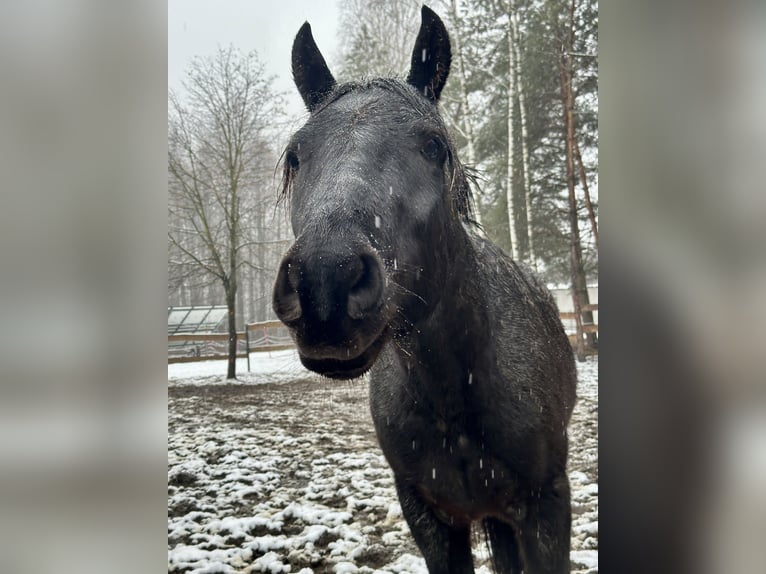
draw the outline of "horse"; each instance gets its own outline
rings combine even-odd
[[[424,5],[407,79],[379,78],[337,84],[314,40],[308,21],[300,28],[291,50],[294,81],[308,111],[308,120],[291,138],[283,155],[283,179],[280,199],[287,202],[295,240],[279,265],[273,292],[273,310],[290,331],[304,367],[333,379],[354,379],[369,372],[370,407],[378,442],[392,470],[402,512],[431,574],[474,572],[471,543],[472,524],[486,536],[496,572],[537,574],[569,572],[571,505],[566,465],[568,444],[567,427],[576,397],[574,356],[553,299],[542,282],[480,234],[472,216],[471,177],[461,163],[437,104],[449,73],[451,54],[448,32],[439,17]]]

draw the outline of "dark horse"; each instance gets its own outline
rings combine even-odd
[[[370,403],[379,443],[394,473],[401,508],[431,573],[473,572],[470,525],[478,520],[487,536],[497,572],[558,573],[569,572],[570,492],[566,471],[568,422],[575,399],[576,378],[572,351],[551,296],[540,282],[473,230],[469,183],[436,105],[448,75],[451,56],[448,33],[437,15],[425,6],[407,80],[380,79],[337,85],[314,41],[308,22],[299,31],[293,45],[292,68],[296,85],[311,114],[306,123],[291,139],[284,156],[284,194],[289,194],[291,223],[296,239],[282,261],[275,284],[273,304],[278,317],[290,328],[304,366],[330,378],[351,379],[370,371]]]

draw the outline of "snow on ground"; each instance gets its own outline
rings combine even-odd
[[[247,358],[238,358],[236,367],[237,377],[236,383],[247,384],[259,384],[273,382],[289,382],[297,378],[314,376],[300,364],[296,350],[250,353],[250,369],[248,373]],[[213,360],[186,363],[180,363],[168,364],[168,378],[171,384],[182,385],[194,384],[199,385],[219,384],[227,372],[227,360]]]
[[[239,360],[239,382],[225,383],[226,361],[168,365],[168,572],[207,573],[397,573],[428,574],[405,522],[395,494],[392,475],[377,445],[367,403],[366,381],[342,382],[320,379],[304,370],[293,351],[251,354],[251,373],[246,373],[246,360]],[[583,574],[598,572],[598,506],[597,433],[598,395],[597,358],[579,364],[579,398],[570,427],[570,480],[572,487],[572,571]],[[489,574],[486,547],[477,542],[475,553],[478,574]]]

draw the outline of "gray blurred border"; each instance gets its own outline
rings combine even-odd
[[[0,382],[0,570],[10,572],[149,572],[164,568],[166,560],[166,386],[165,375],[166,234],[166,5],[153,3],[8,2],[0,6],[0,273]],[[619,0],[602,5],[600,58],[602,263],[600,292],[601,324],[601,562],[606,571],[669,571],[755,572],[764,570],[766,415],[762,366],[766,312],[766,195],[763,184],[765,15],[763,2],[634,2]]]
[[[0,570],[7,572],[161,572],[166,561],[166,390],[165,357],[166,253],[166,5],[147,1],[124,3],[88,1],[4,2],[0,8],[0,238],[0,322]]]
[[[766,189],[763,178],[766,143],[766,78],[763,73],[766,54],[766,4],[760,2],[669,1],[635,2],[622,0],[602,3],[600,46],[600,180],[602,253],[600,295],[601,368],[600,385],[600,558],[606,572],[765,572],[766,489],[766,388],[762,365],[766,350]]]

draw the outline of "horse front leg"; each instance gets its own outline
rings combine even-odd
[[[397,478],[395,482],[402,511],[414,538],[425,560],[430,574],[473,574],[474,570],[470,542],[470,526],[453,526],[445,524],[426,503],[414,487],[401,481]]]
[[[485,530],[491,550],[493,567],[496,574],[520,574],[524,571],[519,550],[516,532],[513,527],[509,524],[493,518],[487,518],[484,522]]]
[[[564,574],[570,572],[570,539],[571,517],[570,492],[569,482],[566,474],[562,474],[529,498],[527,502],[527,514],[524,520],[519,522],[519,538],[525,565],[524,572],[528,574]]]

